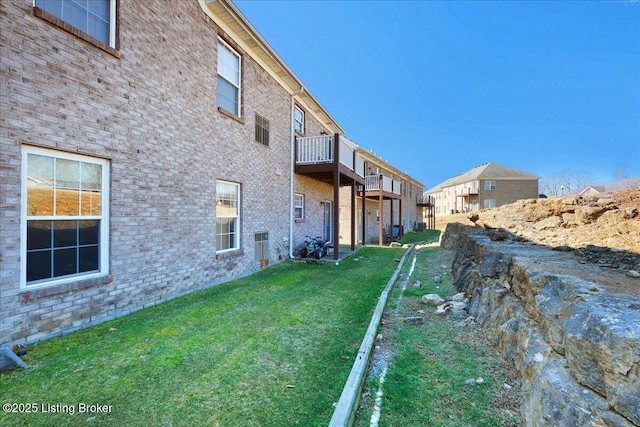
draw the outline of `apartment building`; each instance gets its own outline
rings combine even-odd
[[[355,241],[360,244],[374,244],[381,245],[390,239],[401,237],[404,232],[413,231],[421,229],[422,217],[422,208],[418,203],[418,199],[422,197],[423,184],[349,140],[358,156],[362,158],[366,165],[364,172],[364,184],[358,188],[358,197],[354,204],[349,203],[347,192],[343,194],[340,214],[341,226],[341,241],[350,243],[352,227],[355,224],[354,237]],[[356,214],[357,222],[353,224],[349,219]],[[354,212],[349,211],[353,206]]]
[[[0,107],[1,144],[0,239],[0,343],[31,342],[66,333],[242,276],[294,256],[305,235],[321,235],[334,242],[339,241],[341,199],[355,200],[364,181],[365,160],[346,142],[340,126],[229,0],[171,2],[162,0],[132,1],[98,0],[82,5],[69,1],[16,0],[0,3],[1,44]],[[357,224],[356,215],[350,216],[350,224]],[[352,193],[341,198],[341,189]]]
[[[507,167],[494,163],[485,163],[462,174],[455,176],[428,190],[423,194],[433,202],[436,216],[445,215],[462,212],[476,212],[482,209],[488,209],[511,203],[521,199],[537,198],[539,176]]]

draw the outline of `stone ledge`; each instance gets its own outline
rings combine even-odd
[[[40,298],[66,293],[70,291],[77,291],[114,282],[112,276],[110,275],[89,279],[79,280],[74,282],[66,283],[38,289],[28,290],[21,292],[21,301],[24,303]]]
[[[640,358],[640,298],[631,295],[611,293],[605,284],[599,282],[596,268],[578,263],[573,255],[509,238],[492,239],[493,232],[460,224],[448,225],[442,240],[443,247],[457,250],[453,267],[454,283],[458,291],[464,291],[471,299],[470,313],[482,328],[487,339],[501,351],[504,357],[518,365],[523,381],[523,404],[522,415],[526,425],[581,425],[640,426]]]

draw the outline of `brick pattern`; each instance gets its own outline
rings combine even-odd
[[[31,0],[0,2],[1,85],[0,116],[2,146],[0,208],[0,311],[2,315],[0,343],[33,342],[94,324],[256,271],[260,266],[254,255],[254,232],[269,232],[270,262],[275,263],[288,253],[288,226],[290,163],[290,95],[235,44],[242,57],[242,116],[239,121],[218,112],[216,102],[216,56],[218,29],[195,2],[119,1],[119,57],[105,51],[35,15]],[[110,276],[93,284],[72,280],[59,287],[31,291],[20,288],[21,145],[28,144],[108,159],[110,163]],[[215,182],[217,178],[242,184],[242,219],[241,251],[222,257],[215,257]],[[254,119],[256,112],[270,121],[270,146],[254,143]]]
[[[288,257],[289,237],[291,162],[291,97],[282,87],[207,16],[196,1],[118,1],[117,49],[111,48],[33,6],[32,0],[0,1],[0,91],[0,185],[0,344],[33,342],[103,322],[211,286],[250,274],[261,267],[255,255],[254,233],[268,232],[270,265]],[[54,287],[20,288],[21,176],[21,149],[25,144],[107,159],[110,167],[109,274],[98,278],[69,280]],[[239,251],[215,253],[215,184],[218,179],[241,183],[241,242]],[[239,117],[217,108],[216,54],[219,36],[242,56],[242,105]],[[322,235],[324,207],[320,202],[333,200],[333,186],[301,175],[294,175],[294,192],[305,194],[305,219],[293,225],[293,244],[297,251],[307,235]],[[270,146],[254,142],[255,114],[269,120]],[[333,133],[306,110],[305,135]],[[350,201],[349,188],[342,201]]]
[[[416,195],[423,191],[410,182],[397,176],[380,164],[376,164],[369,162],[367,166],[367,174],[375,174],[377,168],[380,168],[380,172],[387,177],[391,177],[402,182],[402,190],[400,199],[393,200],[394,224],[402,224],[406,233],[415,229],[416,222],[422,222],[422,209],[417,207]],[[340,205],[341,243],[347,244],[351,242],[351,187],[342,187],[340,197]],[[379,235],[379,222],[376,214],[379,209],[379,202],[367,198],[365,205],[365,242],[377,244]],[[383,227],[390,228],[391,222],[391,200],[383,200],[382,219]],[[357,211],[362,209],[362,202],[361,197],[356,197],[356,216],[360,215]],[[361,219],[357,218],[355,227],[360,227]]]
[[[296,175],[295,178],[294,188],[296,193],[304,194],[305,198],[304,216],[304,220],[294,222],[293,233],[293,240],[294,256],[298,256],[306,236],[314,237],[323,235],[323,224],[324,206],[319,202],[329,201],[333,201],[333,186],[329,184],[301,175]]]

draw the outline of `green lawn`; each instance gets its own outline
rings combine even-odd
[[[519,426],[519,393],[517,387],[510,389],[504,387],[505,382],[515,384],[505,362],[491,349],[486,347],[476,326],[470,325],[463,328],[454,325],[462,319],[435,316],[433,307],[427,307],[419,302],[421,295],[438,292],[442,297],[455,294],[451,277],[447,272],[451,264],[438,257],[442,249],[435,247],[417,248],[415,269],[403,293],[399,282],[390,296],[383,319],[385,324],[381,330],[393,355],[389,361],[382,393],[379,426],[409,427],[418,426]],[[359,415],[356,420],[356,427],[369,427],[380,379],[376,377],[369,380]],[[418,325],[404,323],[404,317],[424,316],[424,324]],[[485,383],[473,386],[467,385],[466,380],[482,377]],[[412,261],[412,256],[406,260],[403,274],[407,275]],[[432,279],[441,275],[442,283],[436,284]],[[411,285],[419,280],[424,286],[416,288]]]
[[[327,425],[345,382],[379,296],[396,267],[403,249],[366,247],[339,264],[280,264],[251,276],[154,307],[60,338],[52,339],[30,347],[24,359],[31,367],[0,376],[0,395],[2,403],[33,403],[38,412],[26,414],[0,413],[0,426],[22,425],[35,426],[72,425],[132,426],[137,425],[252,426]],[[110,405],[108,413],[80,413],[81,405]],[[67,405],[64,413],[41,412],[56,405]]]
[[[420,242],[425,242],[429,243],[433,242],[437,242],[439,238],[440,232],[439,230],[428,230],[421,232],[411,232],[404,234],[400,241],[401,244],[408,244]]]

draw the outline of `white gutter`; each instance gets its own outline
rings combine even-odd
[[[290,140],[290,149],[291,153],[290,164],[290,213],[289,236],[289,255],[290,259],[293,259],[293,236],[294,214],[294,177],[295,155],[295,97],[301,95],[305,90],[303,85],[297,91],[291,94],[291,124],[290,129],[291,135]]]

